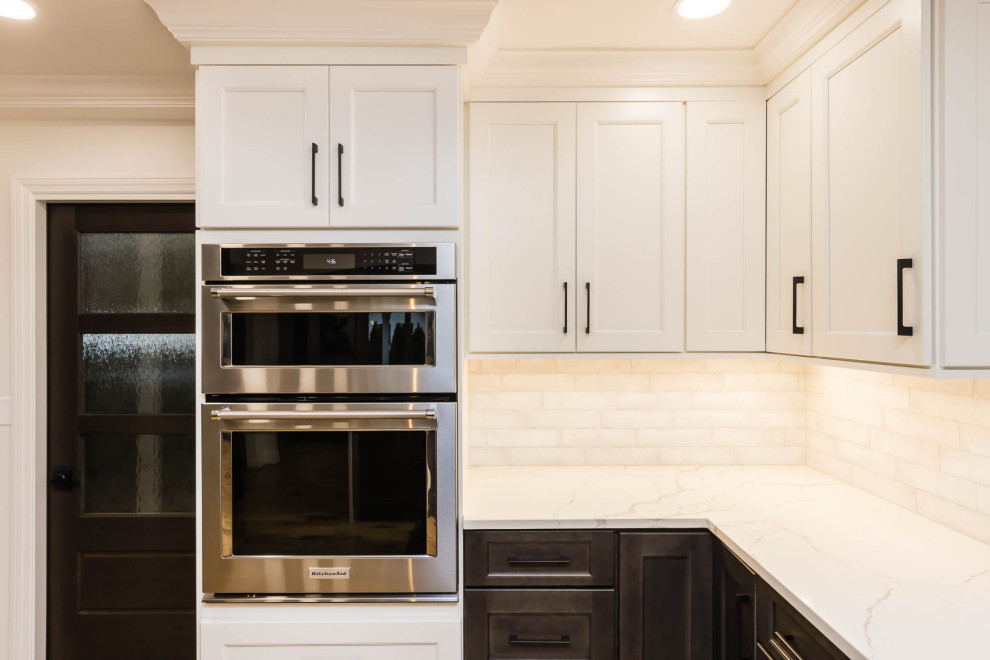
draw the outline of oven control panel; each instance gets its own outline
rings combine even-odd
[[[426,276],[437,274],[437,248],[429,246],[353,246],[346,247],[330,246],[284,246],[221,247],[221,274],[225,277],[278,277],[291,276],[302,277],[325,276],[387,276],[391,275]]]

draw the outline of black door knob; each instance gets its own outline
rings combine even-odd
[[[68,491],[72,490],[76,483],[72,477],[72,468],[69,466],[59,466],[54,468],[50,482],[54,490],[61,491]]]

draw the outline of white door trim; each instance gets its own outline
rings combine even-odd
[[[10,242],[12,346],[10,489],[10,586],[8,659],[13,660],[43,660],[45,656],[46,602],[46,402],[46,320],[45,203],[55,201],[191,201],[195,199],[194,178],[11,178],[10,182]]]

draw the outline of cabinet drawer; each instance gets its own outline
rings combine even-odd
[[[464,660],[556,659],[561,660],[611,660],[614,656],[614,595],[612,590],[469,590],[465,592],[464,635]]]
[[[814,626],[766,584],[761,581],[757,586],[757,632],[759,645],[775,660],[848,660],[847,656],[843,653]]]
[[[534,531],[530,532],[468,531],[465,535],[465,587],[533,586],[610,587],[614,582],[615,534],[611,532],[593,531]]]

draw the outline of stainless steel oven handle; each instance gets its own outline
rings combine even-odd
[[[306,288],[286,286],[287,287],[255,288],[215,287],[210,290],[213,298],[289,297],[293,298],[310,297],[346,298],[355,297],[400,297],[404,298],[419,297],[436,298],[436,289],[432,286],[409,288]]]
[[[265,412],[243,411],[234,411],[225,408],[211,411],[211,419],[220,421],[229,420],[334,420],[343,419],[436,419],[436,409],[403,411],[385,410],[335,411],[271,411]]]

